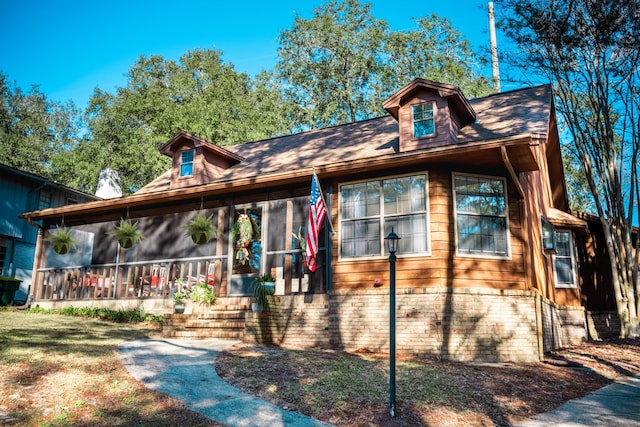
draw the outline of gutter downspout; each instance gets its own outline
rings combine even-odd
[[[535,294],[535,310],[538,348],[538,356],[541,361],[544,359],[544,350],[542,321],[541,296],[538,290],[532,287],[530,275],[528,273],[530,269],[526,267],[530,264],[526,260],[531,260],[530,253],[530,245],[528,245],[529,230],[529,226],[525,204],[525,193],[517,174],[509,158],[506,147],[501,146],[501,155],[504,163],[519,193],[521,198],[519,203],[520,207],[522,222],[523,252],[525,256],[525,267],[527,274],[525,276],[525,282],[528,290],[533,290]]]

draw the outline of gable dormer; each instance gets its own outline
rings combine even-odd
[[[477,115],[459,88],[455,86],[439,83],[424,79],[415,79],[408,85],[398,91],[383,103],[383,108],[389,112],[399,123],[399,148],[401,152],[451,144],[455,143],[459,129],[476,121]]]
[[[160,152],[172,158],[170,189],[183,188],[206,184],[210,182],[226,169],[241,162],[244,158],[214,144],[185,132],[180,132],[161,147]]]

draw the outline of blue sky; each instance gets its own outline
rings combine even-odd
[[[263,69],[270,69],[276,61],[278,35],[282,30],[291,28],[295,15],[310,19],[314,10],[323,0],[298,0],[226,2],[211,0],[156,1],[116,0],[104,3],[85,0],[81,1],[0,0],[0,70],[25,90],[35,83],[52,100],[64,102],[71,99],[83,110],[95,87],[111,92],[117,87],[126,85],[125,73],[140,55],[161,55],[167,59],[178,59],[185,51],[200,48],[211,48],[223,51],[223,60],[234,64],[237,71],[254,75]],[[394,31],[414,28],[412,19],[432,14],[447,18],[476,48],[489,45],[487,1],[478,0],[445,1],[441,0],[370,0],[375,18],[386,20]],[[498,46],[504,43],[498,34]]]

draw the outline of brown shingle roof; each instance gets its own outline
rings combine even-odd
[[[240,178],[244,178],[278,172],[284,170],[306,169],[396,153],[398,149],[398,123],[391,115],[378,118],[259,141],[225,147],[231,152],[244,158],[242,162],[224,171],[215,181],[228,182]],[[457,139],[458,143],[471,143],[520,135],[539,135],[544,137],[548,131],[552,100],[552,93],[550,85],[546,85],[500,93],[469,101],[478,116],[477,121],[461,129]],[[164,174],[142,189],[138,193],[154,192],[168,188],[169,175]]]

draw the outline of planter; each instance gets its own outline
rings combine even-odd
[[[265,282],[264,284],[268,291],[272,293],[270,294],[274,294],[275,292],[275,282]]]
[[[202,245],[208,243],[209,239],[208,236],[204,235],[200,235],[198,238],[196,235],[191,235],[192,241],[197,245]]]
[[[175,303],[174,306],[174,313],[179,314],[180,314],[184,313],[185,309],[185,304],[183,303]]]
[[[254,302],[251,303],[252,312],[257,313],[262,313],[263,311],[263,307],[260,303]]]

